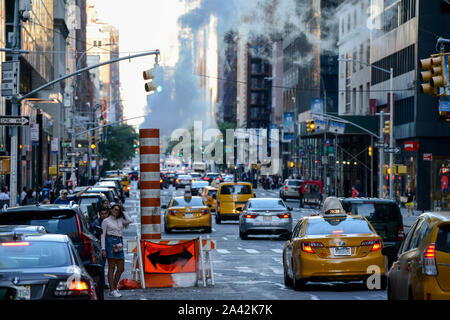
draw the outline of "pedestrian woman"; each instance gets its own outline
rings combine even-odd
[[[124,211],[123,206],[116,204],[111,207],[109,216],[103,220],[101,225],[102,229],[101,242],[103,255],[108,261],[108,280],[110,288],[110,293],[108,294],[112,297],[122,297],[117,288],[120,278],[124,270],[124,258],[125,260],[123,249],[123,229],[131,223],[131,219],[129,217]]]

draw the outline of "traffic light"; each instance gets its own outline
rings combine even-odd
[[[158,85],[158,80],[155,78],[161,78],[156,76],[160,74],[160,69],[158,65],[155,65],[153,68],[145,71],[143,71],[143,79],[146,80],[151,80],[151,82],[149,82],[145,83],[145,91],[148,92],[160,92],[162,91],[162,87],[159,83]]]
[[[430,57],[432,58],[422,59],[419,62],[419,66],[421,70],[423,70],[420,74],[420,80],[425,83],[421,84],[421,92],[425,94],[430,94],[434,96],[436,96],[438,92],[436,88],[431,85],[431,80],[433,76],[432,70],[434,65],[433,58],[434,56]]]
[[[311,133],[315,131],[315,123],[313,119],[310,119],[306,121],[306,126],[307,132],[311,132]]]
[[[91,137],[91,142],[90,146],[93,151],[96,147],[95,141],[95,137]]]
[[[296,165],[295,164],[292,160],[289,164],[290,168],[292,168]]]
[[[390,129],[391,131],[390,124],[390,120],[386,120],[385,123],[383,130],[383,133],[387,135],[390,135]]]
[[[449,57],[450,53],[441,53],[430,56],[431,58],[419,60],[419,66],[423,71],[420,75],[421,81],[426,81],[427,83],[421,85],[421,93],[431,94],[434,96],[448,96],[450,92],[447,92],[446,86],[450,85],[449,64]]]
[[[372,157],[372,146],[369,146],[368,149],[368,156],[371,157]]]

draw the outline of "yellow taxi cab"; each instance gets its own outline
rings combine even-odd
[[[120,183],[127,197],[131,196],[130,195],[130,179],[129,175],[125,174],[120,174],[120,175],[116,173],[108,173],[107,176],[107,178],[118,178],[120,179]]]
[[[220,224],[222,220],[239,220],[239,217],[248,200],[255,197],[251,183],[245,182],[230,182],[228,183],[221,183],[219,186],[216,199],[216,212],[215,217],[216,223]]]
[[[388,300],[394,300],[398,299],[405,300],[450,300],[450,212],[441,211],[439,212],[428,212],[419,216],[411,227],[397,254],[398,256],[396,260],[393,264],[388,274]],[[388,246],[383,251],[389,250]]]
[[[168,206],[161,206],[162,209],[166,209],[164,217],[164,228],[166,233],[171,233],[173,229],[202,229],[206,233],[211,233],[211,214],[209,208],[204,203],[200,196],[192,196],[189,187],[186,188],[184,196],[176,196],[171,199]]]
[[[309,281],[365,281],[369,289],[385,289],[386,285],[385,265],[387,261],[382,253],[383,241],[372,226],[364,217],[346,214],[337,198],[329,196],[325,201],[320,214],[303,217],[296,225],[290,239],[284,244],[283,253],[284,281],[286,286],[292,286],[296,290],[301,290],[305,288],[305,284]]]
[[[216,211],[216,199],[218,190],[219,189],[214,187],[208,186],[207,186],[203,188],[202,195],[203,200],[205,204],[209,207],[211,211]]]

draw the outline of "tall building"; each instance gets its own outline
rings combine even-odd
[[[373,1],[380,13],[374,17],[375,24],[372,34],[370,64],[387,69],[393,67],[394,77],[393,83],[394,93],[394,119],[393,123],[395,143],[402,151],[394,156],[394,163],[408,167],[406,175],[396,176],[394,183],[395,191],[403,192],[407,186],[411,186],[416,195],[419,210],[430,210],[438,200],[442,207],[449,208],[450,188],[443,183],[448,180],[450,169],[450,127],[447,122],[438,119],[438,107],[439,99],[420,92],[420,83],[418,61],[436,53],[436,37],[450,38],[450,6],[447,1],[433,0],[426,1],[408,0],[395,1]],[[390,112],[389,93],[389,74],[373,69],[371,75],[371,90],[370,99],[376,100],[376,110]],[[415,142],[417,146],[416,150],[407,149],[407,142]],[[423,160],[426,153],[432,154],[432,161]]]
[[[95,5],[89,4],[87,8],[87,56],[100,56],[99,62],[105,62],[119,57],[119,34],[117,29],[111,25],[98,19]],[[115,122],[123,119],[123,106],[120,95],[120,79],[119,66],[116,62],[115,64],[109,64],[99,67],[100,94],[99,92],[100,116],[107,122]]]

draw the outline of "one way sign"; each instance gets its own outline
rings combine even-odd
[[[29,117],[23,116],[0,116],[0,125],[13,126],[26,126],[30,124],[29,119]]]

